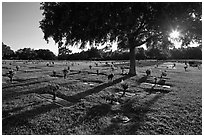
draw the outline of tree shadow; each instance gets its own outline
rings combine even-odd
[[[65,76],[57,74],[55,75],[51,74],[50,77],[52,77],[61,78]]]
[[[21,110],[25,107],[17,107],[15,108],[11,109],[13,110],[2,110],[2,118],[4,119],[6,117],[10,116],[10,113],[13,113]]]
[[[71,75],[69,76],[74,75],[82,73],[80,72],[82,71],[77,71],[79,72],[69,73],[68,76]]]
[[[99,73],[91,71],[83,70],[84,71],[76,70],[72,70],[77,72],[80,73],[84,73],[98,75],[108,75],[105,73],[99,72]],[[96,71],[96,70],[95,69],[95,71]]]
[[[48,105],[43,105],[39,107],[29,110],[23,112],[18,114],[13,114],[15,115],[8,116],[2,119],[2,132],[6,131],[4,130],[8,130],[12,127],[25,125],[29,124],[28,120],[36,116],[47,112],[52,110],[53,109],[59,108],[59,106],[55,104],[46,104]],[[16,108],[19,109],[23,109],[21,108]]]
[[[49,104],[47,105],[43,105],[39,107],[17,114],[11,115],[6,115],[10,112],[4,112],[4,118],[2,119],[2,123],[3,127],[2,128],[3,132],[5,132],[5,130],[9,130],[12,127],[19,126],[27,124],[29,124],[28,120],[31,118],[46,112],[50,111],[59,107],[61,107],[59,105],[55,104]],[[57,97],[59,97],[69,102],[76,103],[80,101],[80,99],[85,98],[85,97],[94,93],[97,93],[106,88],[113,85],[118,83],[122,81],[120,80],[124,80],[129,78],[132,76],[127,75],[126,76],[116,79],[111,82],[105,83],[96,87],[77,94],[72,96],[67,96],[63,94],[58,92],[57,95]],[[92,117],[96,116],[96,115],[100,116],[105,115],[110,111],[110,109],[109,105],[105,104],[106,105],[96,106],[89,110],[88,114]],[[46,91],[46,87],[36,89],[27,91],[28,90],[19,93],[17,92],[12,92],[2,98],[4,99],[11,98],[11,93],[12,95],[12,97],[18,96],[26,94],[35,93],[40,94],[47,93]],[[23,107],[18,107],[20,108],[16,108],[10,111],[11,112],[19,111],[23,109]]]
[[[137,80],[137,83],[140,84],[147,81],[148,77],[149,76],[144,76],[140,78]]]
[[[32,84],[35,84],[45,82],[50,82],[50,80],[41,80],[35,79],[38,81],[31,81],[23,83],[15,83],[7,84],[4,86],[2,86],[2,90],[3,89],[19,86],[28,86]],[[15,82],[15,79],[14,80]]]
[[[168,93],[172,91],[169,89],[161,89],[155,88],[157,89],[153,88],[144,88],[144,91],[149,93],[150,94],[158,92],[163,93]]]
[[[62,93],[57,94],[57,96],[68,101],[75,103],[79,101],[87,96],[93,94],[93,93],[97,93],[108,87],[109,87],[118,83],[122,81],[120,80],[125,80],[131,77],[130,75],[126,75],[126,76],[116,79],[111,82],[105,83],[95,87],[91,89],[87,90],[83,92],[81,92],[72,96],[68,96],[61,94]]]
[[[101,80],[95,80],[83,79],[82,81],[84,82],[88,82],[99,83],[100,84],[104,82]]]
[[[87,109],[87,113],[72,125],[74,126],[78,126],[82,123],[89,123],[91,125],[95,125],[95,126],[90,128],[98,128],[100,129],[100,126],[104,126],[102,125],[98,125],[98,124],[96,125],[96,123],[100,123],[98,122],[100,118],[104,117],[108,117],[114,114],[119,113],[117,110],[113,110],[111,104],[104,103],[100,103],[100,104],[93,106],[92,107]],[[93,129],[97,132],[101,131],[100,130],[99,131],[95,129]]]
[[[48,88],[48,86],[43,87],[37,88],[31,90],[27,89],[20,92],[18,92],[11,90],[4,91],[2,94],[2,100],[5,100],[12,99],[18,96],[30,94],[34,93],[38,94],[42,94],[49,93],[51,92],[47,90]]]
[[[67,76],[69,76],[79,74],[81,73],[81,71],[77,71],[71,70],[69,71],[73,73],[68,73]],[[62,74],[58,74],[54,75],[52,74],[49,76],[54,77],[63,78],[65,76]]]
[[[84,120],[89,120],[97,117],[101,117],[107,115],[110,111],[111,113],[111,105],[109,104],[102,103],[104,104],[101,104],[94,106],[89,109],[88,110],[85,116],[84,115]]]
[[[99,75],[103,75],[107,76],[107,74],[106,73],[98,72],[100,73],[93,72],[89,72],[87,71],[88,74],[92,74]]]
[[[146,114],[149,112],[154,111],[156,110],[152,110],[151,107],[155,102],[165,94],[158,94],[154,96],[154,97],[147,101],[143,103],[138,106],[135,107],[134,105],[137,100],[133,99],[129,100],[126,102],[121,106],[120,115],[122,115],[127,116],[130,120],[129,122],[124,124],[125,123],[119,123],[113,122],[107,127],[101,130],[99,134],[103,134],[110,135],[116,134],[120,135],[125,134],[133,135],[137,134],[138,130],[144,125]]]
[[[21,107],[17,107],[9,110],[2,110],[2,117],[3,119],[11,115],[11,113],[15,113],[22,110],[23,109],[27,107],[33,105],[31,106],[35,105],[39,105],[41,103],[39,102],[34,102],[36,103],[29,104],[25,106]]]

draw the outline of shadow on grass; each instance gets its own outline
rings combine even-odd
[[[54,77],[61,78],[65,76],[57,74],[55,75],[51,74],[50,77]]]
[[[146,75],[142,77],[137,80],[137,84],[139,85],[145,82],[148,83],[155,84],[154,77],[155,76],[146,76]],[[164,80],[167,81],[166,80],[171,78],[166,77],[161,77],[163,78],[157,77],[157,84],[162,85],[172,86],[174,85],[164,82],[166,83],[161,84],[163,83],[158,83],[159,80]]]
[[[140,105],[134,106],[138,101],[137,99],[132,99],[128,101],[122,105],[120,111],[118,111],[120,114],[121,115],[127,116],[130,120],[129,122],[124,124],[122,123],[118,123],[112,122],[109,126],[105,128],[100,130],[97,134],[113,135],[114,134],[122,135],[125,134],[133,135],[137,134],[138,131],[141,130],[142,125],[144,125],[146,114],[149,112],[154,111],[156,110],[152,110],[151,107],[155,102],[165,94],[157,94],[152,98],[141,104]]]
[[[41,103],[39,102],[34,102],[36,103],[29,104],[25,106],[21,107],[17,107],[9,110],[2,110],[2,117],[3,119],[7,117],[11,116],[12,113],[17,113],[17,112],[22,110],[27,107],[35,105],[39,105]]]
[[[50,78],[49,80],[43,80],[45,79],[42,80],[36,79],[36,81],[30,81],[23,83],[11,83],[7,84],[4,86],[2,86],[2,90],[3,89],[19,86],[28,86],[32,84],[35,84],[45,82],[50,82]],[[20,82],[19,79],[15,80],[15,79],[12,81],[16,81]],[[26,81],[27,81],[27,80],[26,79]]]
[[[93,125],[94,134],[103,135],[112,135],[117,134],[119,135],[128,134],[132,135],[137,133],[141,128],[144,124],[146,115],[148,113],[156,110],[151,109],[152,105],[160,99],[165,94],[158,94],[141,103],[139,99],[137,97],[127,100],[122,104],[118,106],[121,106],[116,108],[110,104],[103,103],[101,104],[96,105],[88,109],[86,114],[80,121],[76,122],[76,126],[77,126],[81,123],[85,123],[89,122],[90,125],[94,124]],[[131,120],[127,123],[120,122],[116,122],[112,121],[114,119],[112,119],[115,115],[126,116]],[[100,119],[104,117],[111,118],[111,122],[108,126],[104,128],[104,125],[96,125],[96,123],[100,123]],[[108,120],[107,123],[109,123]],[[94,129],[97,128],[97,130]]]
[[[30,90],[32,89],[27,89],[20,92],[18,92],[11,90],[7,90],[2,92],[2,100],[5,100],[12,99],[18,96],[30,94],[34,93],[41,94],[45,93],[49,93],[49,91],[47,91],[47,87],[49,86],[44,86],[46,87],[37,88]]]
[[[73,70],[71,71],[75,72],[73,71],[78,72],[74,74],[83,73],[91,74],[98,75],[108,75],[106,73],[98,72],[100,73],[95,72],[94,73],[92,69],[92,71],[84,70]],[[95,71],[96,71],[96,70],[95,69]]]
[[[95,80],[83,79],[82,81],[84,82],[88,82],[99,83],[100,84],[104,82],[101,80]]]
[[[94,72],[91,72],[87,71],[88,74],[92,74],[99,75],[103,75],[107,76],[107,74],[105,73],[101,73],[103,72],[98,73],[98,74]]]
[[[11,88],[11,87],[24,86],[28,86],[32,84],[35,84],[45,82],[49,82],[53,80],[56,80],[54,79],[37,78],[23,79],[15,78],[14,76],[13,82],[19,82],[17,83],[11,83],[9,82],[8,84],[2,85],[2,89]],[[57,74],[56,76],[52,76],[54,75],[52,74],[48,76],[53,77],[57,77],[62,78],[65,76]],[[69,73],[68,76],[75,75],[75,74],[79,74],[82,72],[78,71],[80,72]]]
[[[80,74],[81,72],[82,71],[77,71],[79,72],[69,73],[68,76],[71,75]]]
[[[101,117],[107,115],[110,111],[111,113],[111,105],[109,104],[100,104],[98,105],[91,107],[93,108],[88,109],[88,110],[84,118],[84,120],[90,120],[97,117]]]
[[[2,110],[2,118],[4,119],[6,117],[10,116],[12,112],[13,113],[21,110],[25,107],[17,107],[15,108],[11,109],[13,110],[4,110],[6,111]]]
[[[150,94],[158,92],[163,93],[168,93],[172,91],[169,89],[161,89],[149,88],[151,89],[147,88],[143,88],[144,90],[145,91],[149,93]]]
[[[75,103],[79,101],[87,96],[92,94],[97,93],[108,87],[116,84],[120,82],[122,81],[120,80],[125,80],[131,77],[130,75],[126,75],[126,76],[116,79],[111,82],[105,83],[100,85],[93,88],[80,93],[76,94],[72,96],[67,96],[60,93],[57,94],[57,96],[68,101]]]
[[[2,132],[6,132],[5,131],[10,129],[11,127],[15,127],[29,124],[29,119],[31,119],[31,118],[36,116],[47,112],[53,110],[51,109],[55,109],[59,107],[58,105],[53,104],[49,104],[47,105],[43,105],[39,107],[29,110],[23,112],[15,115],[8,116],[2,119]]]
[[[4,111],[4,117],[2,120],[2,129],[3,133],[5,133],[12,127],[16,127],[24,125],[29,125],[29,119],[30,119],[36,116],[50,111],[59,107],[61,107],[55,104],[49,104],[47,105],[43,105],[39,107],[35,108],[33,108],[30,110],[24,111],[18,114],[16,114],[12,115],[12,112],[16,113],[15,112],[23,110],[25,108],[16,108],[10,111],[11,114],[9,114],[9,112]],[[113,85],[118,83],[121,82],[122,78],[124,80],[129,78],[132,76],[127,75],[125,76],[108,83],[105,83],[96,87],[77,94],[73,96],[67,96],[63,94],[59,93],[57,93],[57,96],[70,102],[75,103],[79,102],[81,100],[79,99],[85,98],[85,97],[94,93],[97,93],[106,88]],[[40,88],[32,90],[27,90],[19,93],[17,92],[12,92],[6,95],[4,93],[3,100],[8,98],[10,99],[11,97],[18,96],[26,94],[35,93],[42,94],[46,92],[46,87],[41,87],[43,88]],[[92,108],[88,113],[91,116],[100,115],[98,116],[106,115],[110,110],[110,106],[105,104],[106,105],[97,106]]]
[[[140,78],[137,80],[137,83],[140,84],[147,81],[148,77],[149,76],[144,76]]]

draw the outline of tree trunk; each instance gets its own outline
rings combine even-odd
[[[130,47],[129,58],[130,56],[130,65],[129,74],[134,76],[135,74],[136,76],[136,70],[135,66],[136,68],[135,58],[136,60],[135,55],[135,47]]]

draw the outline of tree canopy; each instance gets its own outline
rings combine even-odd
[[[188,40],[193,38],[197,40],[201,40],[202,28],[201,20],[202,10],[202,3],[177,3],[179,2],[173,3],[159,3],[137,2],[132,3],[130,2],[107,2],[103,3],[99,2],[88,2],[84,3],[76,2],[68,3],[70,2],[52,2],[50,3],[41,3],[41,9],[43,12],[44,17],[42,21],[40,21],[40,27],[43,31],[45,40],[51,37],[61,46],[63,41],[63,44],[72,44],[75,42],[81,42],[83,47],[87,41],[95,42],[103,42],[115,40],[117,36],[119,40],[120,47],[126,47],[130,39],[134,40],[135,46],[139,46],[154,36],[161,37],[169,34],[172,29],[179,29],[183,31],[183,39]]]
[[[29,48],[18,49],[18,50],[14,52],[10,47],[11,46],[8,46],[2,42],[2,59],[15,59],[32,60],[39,59],[48,60],[52,60],[56,59],[56,57],[54,53],[47,49],[40,49],[36,50]]]
[[[80,43],[82,48],[85,47],[86,43],[90,41],[90,44],[97,43],[95,44],[103,43],[108,41],[111,42],[117,39],[118,43],[118,48],[124,49],[125,48],[130,49],[130,71],[133,75],[135,72],[135,57],[135,48],[144,44],[151,46],[160,43],[164,48],[171,44],[169,38],[169,34],[172,30],[177,29],[181,31],[182,35],[181,40],[184,45],[188,45],[192,41],[201,42],[202,29],[202,3],[196,2],[187,3],[183,2],[182,3],[176,2],[160,2],[162,3],[154,2],[88,2],[84,3],[76,2],[54,2],[48,3],[41,3],[41,11],[42,9],[44,18],[40,22],[40,27],[44,34],[44,39],[48,41],[50,37],[58,44],[60,48],[67,45],[73,45],[75,42]]]
[[[30,60],[40,59],[45,60],[52,60],[56,59],[56,57],[54,53],[47,49],[40,49],[36,50],[29,48],[22,48],[24,49],[20,49],[15,52],[15,53],[17,59]]]

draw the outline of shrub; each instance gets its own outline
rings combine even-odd
[[[64,77],[64,79],[66,79],[68,72],[69,71],[65,68],[63,71]]]
[[[128,88],[128,84],[126,83],[122,80],[121,83],[121,85],[123,89],[123,94],[120,96],[123,97],[124,96],[126,91]]]
[[[97,68],[96,72],[98,76],[99,74],[99,70]]]
[[[10,82],[12,82],[13,81],[13,77],[15,73],[14,70],[10,70],[8,73],[8,77],[10,78]]]
[[[151,75],[151,71],[152,70],[148,69],[146,71],[147,76]]]
[[[89,65],[89,68],[92,69],[92,67],[93,66]]]
[[[53,76],[56,77],[56,72],[57,71],[53,70]]]
[[[98,67],[98,63],[95,63],[96,67]]]
[[[20,68],[20,66],[16,66],[16,67],[17,72]]]
[[[59,89],[59,85],[57,84],[51,83],[53,84],[49,84],[48,87],[49,92],[53,95],[53,100],[56,100],[57,90]]]

